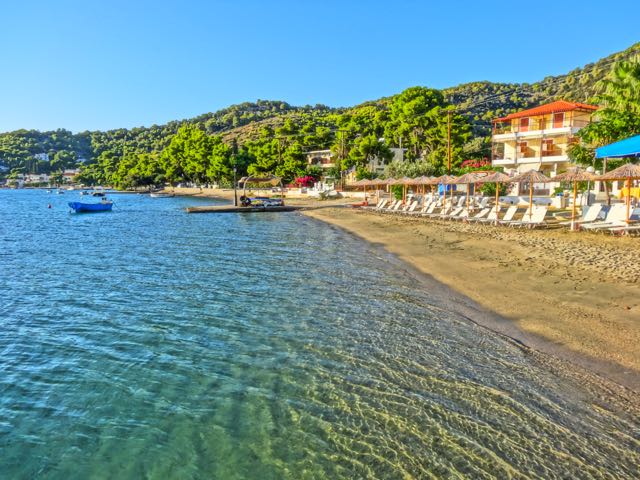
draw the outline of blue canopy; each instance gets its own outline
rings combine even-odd
[[[640,156],[640,134],[596,149],[596,158],[602,158],[609,157],[607,158],[634,156]]]

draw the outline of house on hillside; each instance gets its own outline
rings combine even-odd
[[[311,166],[319,166],[325,171],[334,167],[335,163],[333,159],[333,153],[329,149],[325,150],[320,150],[310,151],[306,152],[307,165]]]
[[[69,183],[73,183],[75,177],[79,174],[80,170],[78,169],[65,169],[63,173],[63,182]]]
[[[567,170],[571,163],[568,154],[568,148],[576,139],[575,135],[579,130],[592,122],[592,117],[598,106],[561,100],[511,114],[493,121],[492,150],[492,166],[503,167],[506,173],[521,173],[533,169],[540,171],[550,177]],[[543,185],[539,189],[546,189]]]

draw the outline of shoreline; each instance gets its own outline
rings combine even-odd
[[[534,352],[539,352],[561,362],[568,362],[586,375],[596,375],[602,380],[625,388],[636,394],[640,393],[640,265],[629,271],[608,268],[605,261],[624,262],[622,250],[627,249],[627,263],[634,262],[640,252],[640,242],[630,238],[606,238],[586,232],[576,234],[565,231],[525,230],[415,218],[345,207],[355,201],[352,197],[333,201],[288,197],[286,203],[302,207],[301,214],[353,235],[396,260],[396,267],[405,269],[444,304],[469,320]],[[202,192],[174,192],[179,195],[226,200],[233,199],[233,190],[211,190]],[[590,262],[595,251],[599,257],[597,262]]]
[[[616,314],[597,319],[610,326],[608,334],[597,328],[571,334],[567,331],[553,332],[554,313],[559,317],[566,306],[567,299],[560,298],[566,293],[566,285],[554,284],[556,303],[536,302],[529,297],[511,306],[496,308],[493,302],[504,293],[478,295],[478,291],[472,287],[474,275],[487,261],[481,261],[471,269],[466,269],[455,255],[445,252],[446,261],[443,267],[441,255],[431,255],[427,248],[417,253],[409,237],[422,238],[414,232],[418,219],[404,218],[356,209],[331,208],[302,210],[302,214],[352,235],[383,251],[398,261],[396,267],[404,269],[422,283],[437,300],[472,322],[518,344],[534,354],[538,352],[550,357],[544,363],[566,362],[582,370],[582,374],[598,376],[601,380],[621,386],[636,394],[640,393],[640,374],[637,342],[620,352],[610,347],[590,351],[589,346],[605,337],[610,342],[616,339],[622,340],[623,333],[631,331],[625,345],[636,341],[639,335],[638,308],[634,306],[632,314],[634,318],[630,325],[622,325]],[[518,290],[534,288],[535,284],[520,276],[518,284],[508,283],[510,289]],[[449,226],[422,219],[422,227],[437,231]],[[565,315],[563,323],[573,326],[580,321],[578,317],[572,320]],[[581,302],[588,304],[584,308],[593,307],[593,298],[585,299]],[[623,286],[639,292],[637,284]],[[505,264],[491,270],[509,269]],[[543,296],[553,296],[553,292],[546,291]],[[520,234],[539,233],[521,230]],[[457,243],[464,243],[466,239],[457,239]],[[461,268],[466,274],[460,277]],[[540,324],[548,324],[546,329]]]

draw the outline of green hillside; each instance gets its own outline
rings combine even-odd
[[[180,128],[193,127],[222,143],[225,148],[223,156],[243,155],[243,168],[257,172],[276,171],[290,177],[303,169],[303,152],[314,149],[333,148],[342,160],[343,168],[362,165],[374,154],[377,147],[372,139],[384,137],[389,148],[401,145],[409,149],[409,158],[424,158],[436,167],[442,164],[446,155],[446,111],[451,104],[455,107],[453,145],[456,164],[467,158],[479,158],[488,156],[487,138],[490,133],[491,120],[517,110],[558,99],[587,102],[595,96],[597,83],[607,76],[617,61],[633,57],[640,52],[640,43],[562,76],[549,77],[532,84],[509,84],[486,82],[473,82],[439,91],[421,87],[414,87],[394,96],[368,102],[354,107],[337,109],[321,105],[297,107],[281,101],[267,101],[247,102],[193,118],[169,122],[164,125],[105,131],[88,131],[75,134],[65,130],[45,132],[22,130],[0,134],[0,165],[6,176],[10,171],[28,173],[50,172],[85,164],[101,174],[96,180],[108,181],[126,155],[147,155],[147,164],[157,162]],[[33,155],[47,153],[50,161],[36,160]],[[154,166],[156,173],[163,170]],[[203,174],[198,178],[210,178]]]

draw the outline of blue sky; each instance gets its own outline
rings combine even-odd
[[[549,75],[564,73],[640,41],[637,23],[640,13],[638,0],[609,1],[581,0],[520,2],[488,1],[277,1],[134,1],[2,1],[0,31],[0,132],[22,128],[88,130],[159,124],[216,110],[235,103],[265,99],[283,100],[295,105],[323,103],[332,106],[346,106],[397,93],[410,86],[421,85],[441,88],[471,81],[532,82]]]

